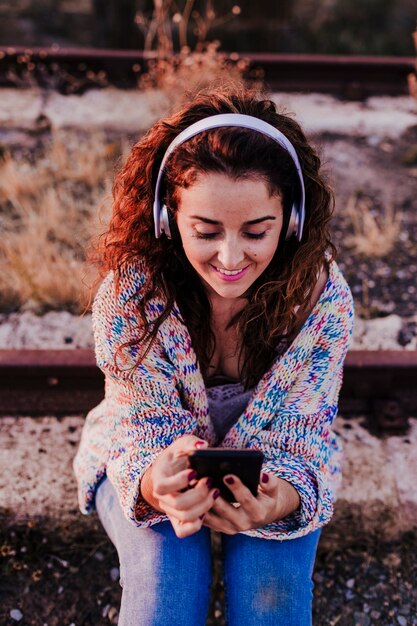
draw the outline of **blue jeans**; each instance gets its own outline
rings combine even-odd
[[[123,589],[118,626],[205,626],[210,602],[211,572],[211,531],[206,526],[193,535],[180,539],[175,535],[170,522],[162,522],[147,528],[137,528],[124,517],[112,485],[107,478],[97,488],[96,505],[100,520],[118,553],[120,565],[120,584]],[[223,556],[223,577],[225,588],[226,622],[228,626],[312,626],[312,576],[317,546],[321,528],[305,537],[283,541],[254,538],[242,534],[228,535],[221,533]]]

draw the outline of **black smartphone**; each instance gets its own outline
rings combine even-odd
[[[235,474],[249,489],[256,498],[264,454],[261,451],[249,449],[211,448],[207,448],[202,450],[196,450],[189,455],[189,466],[198,473],[198,479],[205,477],[211,477],[213,480],[213,487],[217,487],[220,491],[222,497],[229,502],[236,502],[234,495],[223,481],[223,477],[228,474]]]

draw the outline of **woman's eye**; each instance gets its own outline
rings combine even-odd
[[[203,233],[197,232],[197,235],[196,233],[197,238],[206,239],[210,239],[214,238],[217,234],[218,233]]]
[[[253,233],[245,233],[246,236],[251,239],[261,239],[265,236],[266,232],[266,231],[264,232],[255,234]]]
[[[260,233],[243,233],[245,237],[249,238],[250,239],[261,239],[265,236],[266,232],[265,230],[264,232]],[[205,233],[197,232],[196,234],[197,238],[204,239],[212,239],[218,235],[218,233]]]

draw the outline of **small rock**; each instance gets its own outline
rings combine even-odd
[[[417,324],[414,322],[410,322],[404,324],[398,334],[397,340],[400,345],[404,347],[411,342],[417,333]]]
[[[395,553],[392,553],[383,559],[383,564],[388,567],[396,569],[397,568],[401,565],[401,559],[399,555]]]
[[[400,625],[401,626],[407,626],[407,621],[405,617],[401,615],[398,615],[397,618],[397,620]]]
[[[113,582],[116,582],[119,578],[120,575],[119,568],[115,567],[110,570],[110,576]]]
[[[104,559],[104,554],[100,551],[96,551],[95,555],[94,553],[94,558],[99,561],[103,561]]]
[[[375,620],[379,619],[381,615],[381,613],[380,612],[376,610],[372,610],[370,614],[370,617]]]
[[[352,600],[355,596],[354,592],[350,589],[348,589],[345,593],[345,598],[347,601]]]
[[[370,626],[371,622],[371,621],[368,615],[364,613],[360,612],[354,612],[354,616],[353,614],[354,620],[354,625],[357,626]]]
[[[20,621],[23,617],[23,613],[18,609],[12,609],[10,612],[10,617],[15,621]]]
[[[108,614],[111,607],[111,606],[112,605],[108,604],[103,608],[102,613],[102,617],[105,618],[106,618]]]
[[[119,615],[118,612],[118,611],[115,607],[111,607],[108,612],[108,618],[111,624],[117,624]]]
[[[346,583],[346,587],[349,587],[347,588],[352,589],[354,587],[355,581],[352,577],[351,579],[349,579]]]

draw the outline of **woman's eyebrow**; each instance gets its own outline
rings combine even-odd
[[[270,215],[259,218],[256,219],[244,222],[244,226],[250,225],[257,224],[267,220],[274,220],[277,218],[274,216],[268,216]],[[196,219],[205,223],[215,225],[220,225],[223,223],[222,222],[199,216],[195,215],[191,215],[191,219]]]

